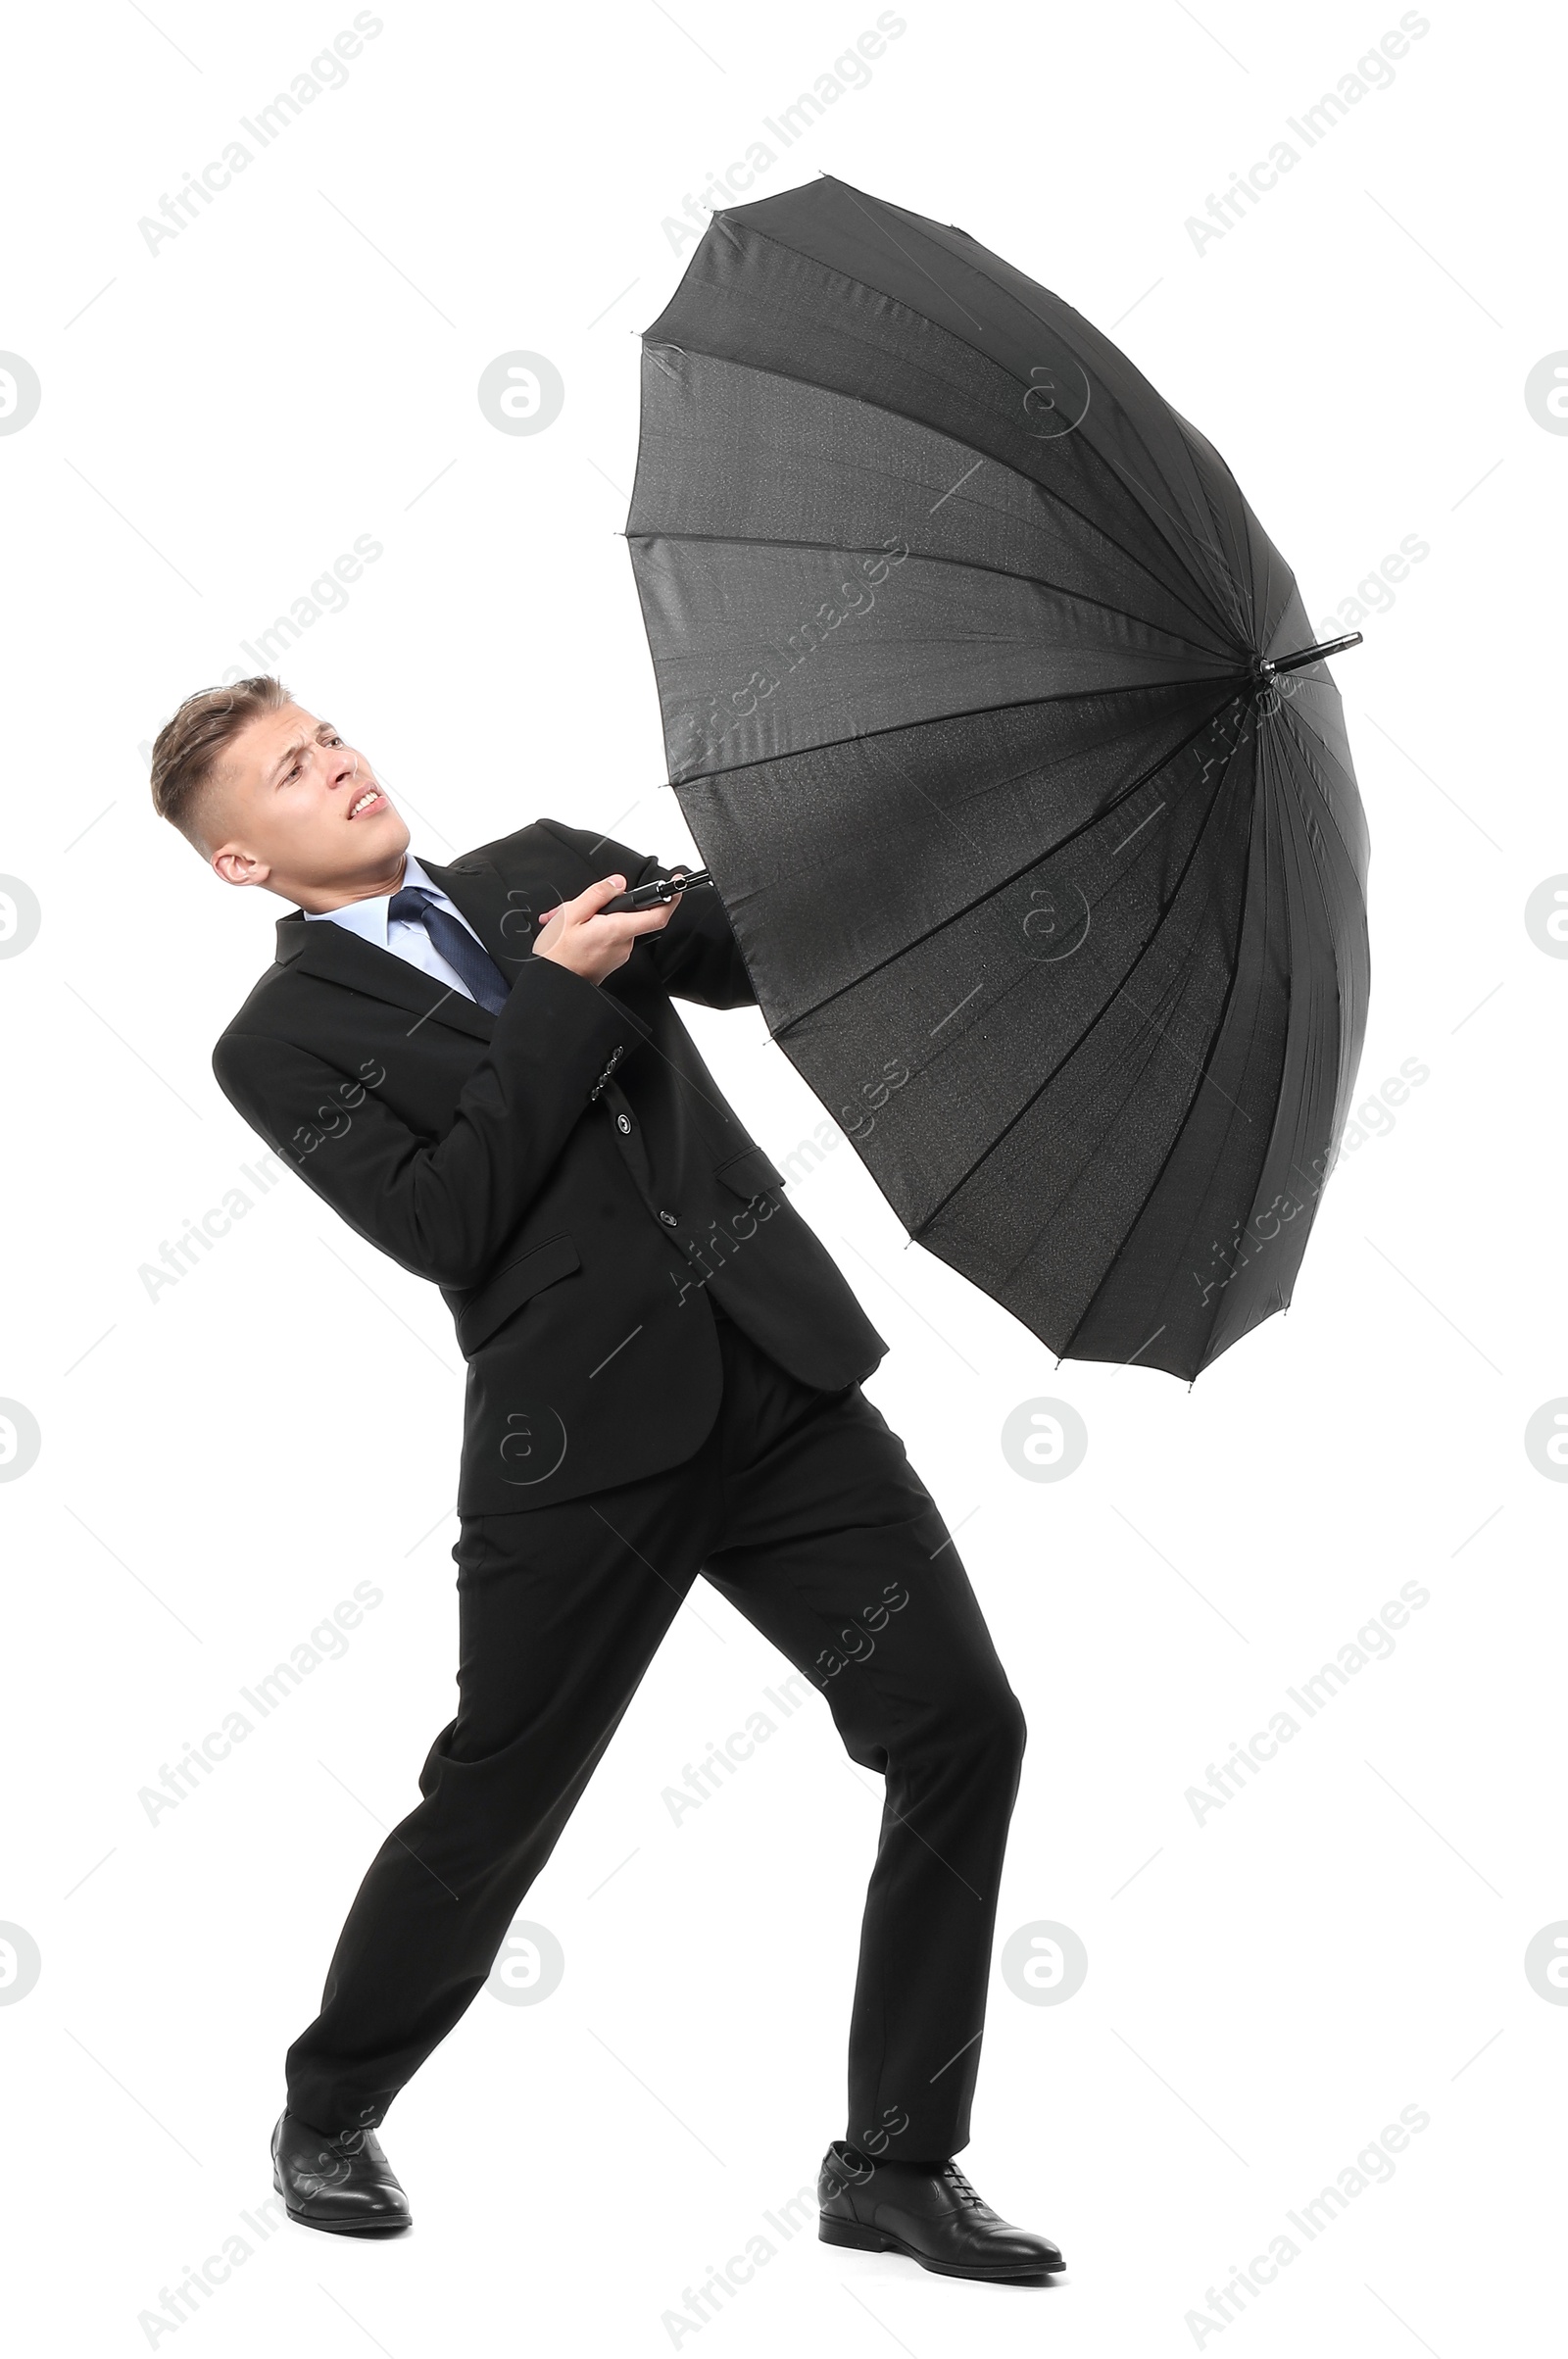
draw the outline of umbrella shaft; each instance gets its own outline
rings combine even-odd
[[[601,914],[647,909],[673,900],[677,893],[694,888],[711,887],[713,880],[706,867],[658,877],[643,885],[623,892],[602,906]]]
[[[1303,667],[1310,663],[1362,642],[1362,634],[1357,631],[1307,648],[1282,659],[1255,661],[1254,670],[1265,678]]]

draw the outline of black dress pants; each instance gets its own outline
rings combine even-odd
[[[720,1316],[725,1388],[714,1428],[685,1463],[590,1497],[532,1511],[465,1519],[455,1548],[460,1614],[459,1712],[435,1741],[419,1779],[422,1799],[378,1850],[352,1905],[327,1975],[320,2014],[287,2052],[288,2110],[328,2135],[379,2124],[397,2091],[456,2023],[484,1984],[520,1902],[547,1860],[685,1596],[701,1573],[822,1693],[851,1759],[885,1778],[884,1814],[864,1913],[850,2037],[846,2141],[881,2157],[945,2158],[965,2146],[984,2017],[998,1889],[1026,1730],[958,1554],[898,1438],[857,1385],[825,1395],[800,1384]]]

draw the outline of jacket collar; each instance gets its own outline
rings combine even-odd
[[[493,1036],[496,1017],[473,1002],[388,951],[334,923],[310,923],[298,909],[276,921],[276,962],[390,1003],[418,1016],[488,1042]],[[532,951],[532,923],[511,907],[503,878],[492,864],[475,854],[444,866],[424,858],[419,862],[426,874],[466,916],[509,981]]]

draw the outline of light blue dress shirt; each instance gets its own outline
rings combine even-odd
[[[303,912],[309,921],[331,920],[376,946],[385,949],[473,1001],[474,994],[435,948],[423,924],[417,918],[400,918],[389,923],[390,895],[353,902],[329,912]],[[435,905],[450,913],[478,941],[472,926],[447,895],[433,883],[412,853],[406,855],[404,878],[398,890],[418,886],[433,895]]]

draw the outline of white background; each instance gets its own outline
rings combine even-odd
[[[352,8],[98,4],[15,24],[3,171],[10,252],[0,341],[38,371],[39,414],[1,445],[9,681],[3,868],[39,898],[38,940],[0,967],[12,1137],[0,1392],[39,1420],[38,1462],[5,1486],[4,1919],[40,1946],[37,1987],[1,2012],[9,2327],[19,2348],[422,2354],[451,2349],[995,2351],[1439,2353],[1535,2349],[1559,2313],[1567,2017],[1526,1980],[1526,1942],[1567,1914],[1560,1733],[1565,1490],[1526,1458],[1526,1419],[1568,1390],[1560,1209],[1563,963],[1529,940],[1524,902],[1567,863],[1557,726],[1564,439],[1526,410],[1526,374],[1568,341],[1560,246],[1562,31],[1543,15],[1437,5],[1393,74],[1309,150],[1286,127],[1399,23],[1396,0],[1290,9],[1135,0],[1113,12],[909,0],[901,36],[755,184],[760,197],[820,171],[971,231],[1104,326],[1222,452],[1325,620],[1405,535],[1430,548],[1337,667],[1372,832],[1373,986],[1361,1096],[1415,1058],[1430,1076],[1334,1175],[1291,1309],[1186,1387],[1158,1373],[1068,1364],[906,1239],[845,1143],[792,1190],[894,1348],[869,1387],[951,1521],[1032,1730],[998,1927],[1065,1923],[1088,1947],[1088,1980],[1064,2004],[1028,2004],[996,1973],[967,2169],[1004,2214],[1060,2239],[1070,2273],[1048,2292],[958,2285],[765,2228],[844,2129],[844,2036],[880,1789],[848,1764],[814,1694],[722,1793],[675,1827],[661,1796],[786,1666],[700,1585],[524,1910],[564,1944],[564,1981],[537,2007],[479,2000],[396,2104],[383,2133],[416,2218],[395,2245],[252,2232],[287,2043],[312,2015],[346,1904],[455,1701],[452,1540],[463,1368],[443,1306],[285,1175],[181,1282],[150,1300],[138,1269],[237,1183],[257,1145],[215,1087],[210,1047],[270,958],[277,902],[225,892],[149,807],[146,743],[363,533],[385,553],[278,668],[371,756],[436,860],[547,812],[672,858],[693,850],[667,788],[623,526],[636,446],[638,343],[690,255],[661,226],[875,24],[873,4],[390,7],[347,74],[156,254],[136,225],[351,23]],[[156,1825],[137,1795],[365,1579],[384,1593],[349,1644]],[[1430,1601],[1242,1794],[1199,1823],[1186,1795],[1409,1580]],[[687,1018],[743,1117],[779,1157],[823,1118],[753,1011]],[[517,347],[550,356],[567,391],[548,432],[501,435],[474,398],[485,364]],[[1069,1480],[1026,1482],[1002,1457],[1004,1419],[1034,1399],[1073,1403],[1091,1439]],[[1431,2122],[1312,2243],[1285,2222],[1410,2105]],[[1200,253],[1185,221],[1284,136],[1299,163]],[[1241,2318],[1188,2320],[1282,2230],[1302,2248]],[[704,2325],[664,2317],[760,2231],[778,2249]],[[176,2327],[140,2319],[237,2231],[255,2249]]]

